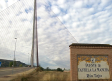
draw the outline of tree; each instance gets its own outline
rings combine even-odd
[[[39,67],[42,72],[44,69],[39,63]]]
[[[14,61],[14,67],[17,66],[16,63],[16,61]]]
[[[20,64],[19,67],[22,67],[22,64]]]
[[[13,63],[14,62],[9,62],[9,67],[12,67]]]
[[[14,62],[14,68],[16,65],[16,61],[13,61],[9,63],[9,67],[12,67]]]
[[[50,71],[50,68],[48,67],[45,69],[48,71]]]
[[[64,72],[63,71],[61,68],[57,68],[57,72],[58,71]]]
[[[42,67],[39,68],[43,71],[45,69]]]

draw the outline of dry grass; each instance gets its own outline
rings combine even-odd
[[[39,68],[29,74],[25,74],[17,76],[17,78],[16,78],[11,81],[70,81],[70,73],[68,72],[64,72],[50,71],[41,71]]]
[[[11,81],[70,81],[70,72],[64,72],[50,71],[41,71],[38,67],[37,69],[29,74],[24,74],[20,76],[17,76],[17,78]],[[112,81],[112,80],[77,80],[80,81]]]
[[[15,77],[15,79],[9,81],[29,81],[28,78],[32,77],[32,76],[36,71],[35,70],[33,71],[32,72],[28,74],[24,73],[20,75],[20,74]]]
[[[70,79],[69,73],[68,72],[64,72],[50,71],[42,71],[44,72],[39,72],[38,74],[34,76],[34,79],[37,81],[37,80],[40,81],[69,81]]]

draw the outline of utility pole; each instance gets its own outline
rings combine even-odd
[[[28,67],[29,65],[29,52],[28,54]]]
[[[16,51],[16,46],[17,38],[15,38],[16,42],[15,40],[15,45],[14,56],[13,67],[15,66],[14,63],[17,64],[15,63],[16,61],[15,55]]]

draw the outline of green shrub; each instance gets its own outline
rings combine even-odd
[[[57,68],[57,72],[58,71],[64,72],[63,71],[61,68]]]

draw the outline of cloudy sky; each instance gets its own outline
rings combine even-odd
[[[37,0],[37,18],[39,46],[39,64],[45,68],[47,67],[54,68],[60,67],[69,69],[70,67],[70,60],[69,45],[72,43],[86,43],[111,44],[112,46],[112,0]],[[15,42],[16,40],[13,38],[17,38],[16,46],[16,60],[21,61],[25,63],[30,63],[30,57],[32,44],[33,14],[33,0],[0,0],[0,59],[7,59],[11,60],[15,57],[13,57],[15,48]]]

